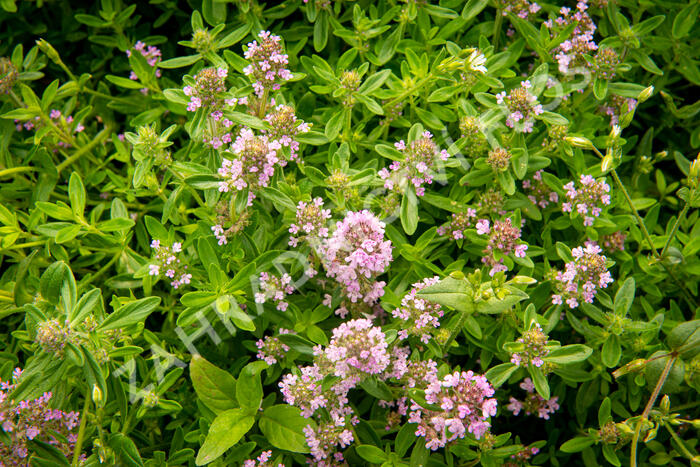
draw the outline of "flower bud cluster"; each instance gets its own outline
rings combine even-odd
[[[466,116],[460,119],[459,127],[461,136],[465,141],[463,152],[468,156],[473,158],[477,158],[487,151],[488,147],[488,143],[486,138],[484,135],[481,123],[479,121],[478,117]]]
[[[268,450],[263,452],[255,459],[249,459],[243,462],[243,467],[274,467],[274,464],[272,462],[268,462],[272,456],[272,450]],[[277,464],[277,467],[284,467],[284,464],[279,463],[281,464]]]
[[[0,57],[0,94],[9,94],[19,77],[19,74],[17,70],[12,61],[5,57]]]
[[[549,421],[550,415],[559,410],[558,398],[556,396],[546,400],[539,395],[535,390],[532,380],[528,376],[519,386],[528,393],[523,401],[510,397],[510,404],[506,407],[516,416],[523,410],[526,415],[537,414],[538,417]]]
[[[624,248],[627,233],[620,231],[616,231],[611,234],[607,235],[602,235],[600,238],[600,242],[605,250],[611,253],[618,251],[624,251],[625,247]]]
[[[273,35],[268,31],[261,31],[258,35],[260,42],[256,41],[247,44],[247,49],[243,55],[251,63],[242,71],[254,80],[253,87],[257,96],[262,97],[265,91],[280,89],[280,83],[291,79],[292,73],[285,67],[288,63],[288,55],[284,53],[284,49],[281,43],[281,39],[278,35]]]
[[[550,352],[546,347],[548,340],[547,334],[546,336],[537,322],[531,328],[523,333],[521,337],[515,341],[524,346],[523,350],[513,353],[511,357],[511,362],[518,366],[526,367],[530,366],[541,367],[546,363],[541,359]]]
[[[505,149],[500,147],[488,152],[488,156],[486,162],[495,172],[501,171],[505,171],[509,167],[510,159],[512,158],[512,154]]]
[[[342,221],[337,222],[336,228],[331,237],[322,244],[321,251],[323,256],[322,260],[328,276],[334,278],[343,286],[345,294],[353,303],[361,300],[368,304],[372,304],[384,294],[385,281],[376,281],[376,277],[384,272],[388,267],[392,259],[392,249],[391,240],[384,240],[385,224],[369,211],[364,210],[359,212],[348,212]]]
[[[466,212],[456,213],[452,213],[452,219],[447,223],[437,228],[437,234],[442,236],[446,235],[453,240],[459,240],[464,238],[464,233],[467,229],[472,227],[477,216],[477,211],[472,208],[467,208]]]
[[[562,212],[572,212],[574,208],[577,213],[584,216],[584,226],[592,226],[596,217],[600,215],[604,206],[610,205],[611,199],[609,194],[610,190],[610,186],[604,181],[596,181],[591,175],[581,175],[578,188],[572,180],[563,187],[566,191],[566,196],[568,200],[562,204]]]
[[[393,145],[404,155],[404,161],[395,161],[390,164],[389,169],[384,168],[379,171],[379,175],[385,182],[384,187],[389,190],[393,190],[403,193],[406,188],[407,182],[413,185],[417,196],[423,196],[425,192],[424,184],[431,184],[433,180],[433,169],[437,164],[438,159],[445,162],[450,156],[446,150],[440,150],[432,139],[432,135],[429,131],[425,131],[420,138],[408,144],[401,140]]]
[[[285,105],[278,105],[269,113],[265,116],[264,120],[270,125],[269,129],[264,131],[271,142],[278,144],[282,147],[288,147],[290,151],[290,160],[294,160],[298,157],[297,152],[299,149],[299,142],[295,140],[296,135],[307,133],[310,129],[310,124],[298,120],[292,107]]]
[[[268,300],[275,301],[277,310],[286,311],[289,304],[285,300],[286,295],[292,294],[295,289],[291,284],[292,280],[291,276],[285,273],[280,277],[264,272],[260,272],[260,290],[262,291],[255,294],[255,303],[264,304]]]
[[[37,328],[35,342],[38,343],[42,350],[53,355],[57,358],[63,358],[64,354],[64,349],[67,343],[73,342],[73,336],[71,330],[67,325],[62,325],[56,318],[38,323]]]
[[[521,229],[512,225],[511,219],[507,218],[504,220],[496,220],[492,228],[488,219],[481,219],[476,224],[476,230],[478,235],[489,235],[489,239],[482,258],[482,262],[491,266],[490,275],[492,276],[501,271],[507,271],[507,267],[503,263],[502,257],[511,253],[513,253],[515,257],[524,258],[529,245],[519,242],[521,235]]]
[[[551,203],[558,203],[559,197],[557,193],[549,188],[542,179],[543,170],[538,170],[533,174],[532,179],[523,180],[522,185],[524,189],[528,192],[528,199],[534,204],[541,208],[545,208]]]
[[[510,456],[510,458],[504,463],[504,467],[512,467],[527,466],[531,465],[530,460],[533,456],[537,455],[540,451],[540,449],[531,445],[530,447],[525,447],[517,453]]]
[[[623,97],[615,95],[609,95],[606,105],[602,106],[600,110],[607,115],[610,116],[610,126],[618,125],[620,122],[620,117],[630,112],[634,111],[637,106],[638,102],[636,99]]]
[[[272,365],[283,359],[285,355],[290,349],[289,347],[282,342],[277,337],[271,336],[267,336],[256,342],[256,346],[259,350],[256,357],[265,361],[268,365]],[[293,333],[293,331],[282,328],[277,331],[279,335]]]
[[[544,23],[551,31],[552,37],[558,36],[559,32],[571,24],[576,24],[576,25],[569,39],[565,40],[552,51],[558,63],[560,72],[566,74],[575,71],[575,68],[588,65],[586,55],[599,48],[593,39],[596,28],[596,26],[587,12],[588,8],[587,0],[580,0],[577,4],[577,8],[572,12],[571,8],[563,6],[560,10],[560,16],[553,21],[549,20]]]
[[[225,80],[228,74],[228,70],[224,68],[216,68],[211,67],[203,69],[196,74],[192,85],[188,85],[183,88],[184,94],[190,98],[187,108],[188,111],[193,112],[200,108],[208,109],[213,112],[220,109],[224,100],[222,95],[226,90]]]
[[[290,235],[289,246],[297,247],[299,241],[307,241],[313,246],[320,244],[321,239],[327,238],[329,233],[327,226],[327,222],[331,217],[331,213],[330,209],[323,209],[324,203],[321,197],[317,197],[310,203],[300,201],[297,206],[296,213],[296,221],[290,225],[289,230]]]
[[[162,273],[169,279],[171,279],[171,285],[175,290],[184,285],[189,284],[193,275],[187,272],[187,266],[182,264],[181,260],[178,258],[178,254],[182,252],[182,244],[179,242],[174,242],[172,247],[165,246],[158,240],[153,240],[150,246],[155,252],[155,262],[149,265],[149,275],[154,276],[158,276]]]
[[[557,291],[552,297],[552,304],[561,304],[565,302],[572,309],[578,307],[581,300],[591,304],[599,289],[606,288],[608,284],[614,282],[606,266],[607,257],[598,254],[602,252],[601,248],[592,242],[588,242],[585,247],[578,247],[571,250],[574,260],[565,264],[565,270],[556,272],[556,278],[554,286]]]
[[[527,0],[500,0],[497,2],[502,11],[503,16],[507,16],[508,13],[512,13],[519,17],[519,18],[527,20],[534,16],[537,12],[541,10],[541,6],[534,2],[531,2]]]
[[[411,335],[419,336],[421,341],[427,344],[432,337],[432,331],[440,326],[440,319],[444,314],[441,305],[433,303],[421,298],[417,298],[417,294],[421,289],[439,282],[440,278],[436,276],[432,278],[427,278],[420,282],[413,284],[409,293],[403,297],[400,307],[393,310],[392,316],[405,322],[401,324],[398,335],[401,340],[406,339]]]
[[[511,90],[508,94],[504,91],[496,95],[498,105],[499,104],[505,105],[509,112],[505,122],[507,126],[514,129],[519,132],[531,133],[534,125],[534,116],[542,114],[544,111],[536,96],[532,94],[529,90],[532,86],[529,80],[521,81],[521,86]]]

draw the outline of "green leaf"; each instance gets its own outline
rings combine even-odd
[[[132,219],[128,218],[116,218],[101,222],[97,226],[98,230],[104,232],[127,231],[136,224]]]
[[[700,12],[700,5],[696,2],[689,2],[689,4],[678,13],[674,19],[672,27],[672,35],[674,39],[680,39],[689,34],[696,22],[698,15]]]
[[[387,454],[376,446],[368,445],[359,445],[354,448],[358,455],[370,463],[375,464],[379,464],[385,462],[388,458]]]
[[[113,75],[106,75],[105,78],[110,82],[120,87],[128,89],[141,89],[146,86],[138,81]]]
[[[448,306],[459,311],[472,311],[473,307],[472,298],[474,293],[472,288],[466,280],[462,279],[458,279],[448,276],[437,283],[422,289],[418,292],[417,296],[424,299],[444,306]]]
[[[96,288],[89,291],[82,296],[74,308],[69,312],[69,318],[70,326],[72,327],[81,322],[89,315],[98,303],[102,300],[101,289]]]
[[[677,325],[669,332],[666,341],[669,347],[673,350],[680,353],[685,359],[692,359],[700,353],[700,319],[684,322]]]
[[[409,187],[404,194],[401,205],[400,218],[402,226],[407,235],[411,235],[414,233],[417,227],[419,219],[418,212],[418,204],[417,197],[412,187]]]
[[[390,401],[394,399],[390,389],[387,384],[382,381],[375,378],[370,378],[361,382],[359,386],[363,389],[370,395],[378,399],[386,401]]]
[[[238,407],[236,396],[236,381],[234,377],[227,372],[217,367],[198,355],[193,355],[190,365],[190,375],[194,389],[200,401],[217,414]]]
[[[61,298],[67,311],[71,310],[77,299],[77,289],[74,277],[69,267],[61,260],[50,265],[42,275],[40,283],[40,291],[43,298],[53,305],[58,305]]]
[[[488,0],[470,0],[466,2],[466,3],[461,13],[462,20],[468,21],[478,15],[488,4]]]
[[[332,115],[325,127],[325,135],[328,141],[332,141],[336,139],[340,132],[342,128],[344,121],[345,114],[345,110],[341,108],[336,113]]]
[[[118,329],[130,326],[144,321],[148,315],[156,309],[160,303],[160,297],[148,297],[134,301],[122,306],[109,315],[97,328],[103,330]]]
[[[296,407],[284,404],[285,405],[274,405],[267,408],[263,411],[259,423],[260,429],[268,442],[277,448],[288,451],[300,453],[308,453],[309,450],[303,430],[306,426],[310,425],[315,429],[315,422],[311,419],[304,418],[300,414],[300,410]]]
[[[121,433],[115,433],[110,438],[109,443],[122,464],[129,467],[143,467],[144,465],[143,461],[135,444],[129,437]]]
[[[99,365],[90,351],[82,344],[80,347],[85,358],[84,373],[89,388],[96,386],[99,388],[105,401],[108,400],[108,395],[106,381]]]
[[[611,409],[611,401],[609,397],[605,397],[599,408],[598,413],[598,423],[601,428],[610,420],[612,420]]]
[[[247,364],[241,371],[236,384],[236,394],[239,405],[250,413],[255,413],[259,408],[263,398],[263,394],[260,376],[260,371],[268,365],[264,362],[260,361]]]
[[[187,66],[191,65],[195,63],[203,57],[199,54],[193,55],[178,57],[158,62],[158,67],[165,69],[173,69]]]
[[[535,367],[531,365],[526,368],[531,377],[536,390],[539,395],[547,401],[550,397],[550,390],[548,382],[546,377],[544,373],[541,368]]]
[[[205,465],[217,459],[238,442],[252,427],[256,419],[243,409],[237,408],[223,412],[215,418],[210,427],[205,440],[198,453],[196,459],[196,466]]]
[[[519,367],[514,364],[510,362],[508,362],[496,366],[489,369],[484,375],[494,388],[498,388],[507,381],[514,372],[518,370]]]
[[[561,365],[569,364],[584,361],[592,354],[592,349],[582,344],[573,344],[557,348],[550,351],[543,359],[545,361]]]
[[[358,89],[357,92],[364,95],[370,95],[376,90],[380,88],[384,82],[388,79],[391,74],[391,70],[385,69],[378,72],[373,73],[370,77],[366,79]]]
[[[634,300],[635,294],[635,282],[634,278],[630,277],[622,284],[615,295],[614,304],[614,311],[616,315],[623,317],[627,315]]]
[[[416,113],[423,123],[430,128],[437,130],[441,130],[445,128],[444,124],[440,120],[439,118],[432,113],[419,107],[415,107],[414,109]]]
[[[608,92],[608,81],[600,78],[595,78],[593,84],[593,92],[596,98],[601,101],[604,100]]]
[[[561,452],[570,453],[574,453],[582,451],[587,448],[591,446],[595,443],[595,439],[591,437],[586,437],[580,436],[567,441],[560,446]]]
[[[609,368],[617,366],[620,360],[622,351],[619,338],[617,335],[610,335],[605,341],[602,348],[601,353],[601,360],[604,365]]]

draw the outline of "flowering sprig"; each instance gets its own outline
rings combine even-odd
[[[224,157],[222,164],[217,173],[225,180],[219,182],[219,192],[227,192],[233,189],[240,191],[248,188],[248,206],[252,206],[252,201],[255,197],[254,191],[259,188],[268,186],[269,181],[280,161],[277,154],[280,147],[279,143],[269,140],[267,136],[256,136],[251,129],[243,128],[230,149],[232,155],[231,159]]]
[[[51,392],[46,392],[37,399],[16,401],[9,396],[17,387],[22,375],[22,369],[14,368],[12,381],[0,381],[0,421],[2,430],[9,443],[0,442],[0,466],[29,466],[30,446],[30,441],[41,441],[54,447],[69,460],[72,456],[78,436],[73,432],[78,425],[80,414],[74,411],[67,412],[49,407],[53,396]],[[81,455],[79,460],[84,461],[86,456]]]
[[[506,119],[506,126],[514,129],[519,132],[527,133],[532,131],[534,124],[534,117],[543,113],[544,111],[536,96],[529,91],[532,87],[529,79],[521,82],[520,87],[511,90],[508,94],[504,91],[496,95],[497,103],[503,105],[507,108],[509,113]]]
[[[434,330],[440,326],[440,319],[444,314],[441,305],[430,302],[416,296],[419,290],[439,282],[439,276],[431,278],[427,278],[420,282],[413,284],[410,292],[403,297],[401,302],[401,306],[392,311],[393,317],[403,321],[398,332],[399,339],[406,339],[411,335],[419,336],[421,341],[427,344],[430,340],[433,334]]]
[[[513,253],[516,258],[525,258],[528,245],[524,243],[520,243],[521,229],[513,226],[510,217],[504,220],[496,220],[492,227],[488,219],[481,219],[476,224],[476,230],[478,235],[489,235],[488,243],[484,251],[482,262],[491,266],[490,275],[492,276],[499,272],[508,270],[503,261],[503,256]]]
[[[516,340],[516,343],[521,345],[522,349],[512,353],[511,362],[517,366],[527,367],[532,366],[539,368],[545,364],[543,357],[547,356],[549,350],[546,346],[548,341],[548,337],[542,330],[541,326],[537,323],[533,323],[529,330],[523,332],[522,336]]]
[[[295,139],[297,135],[306,133],[310,130],[311,124],[298,119],[292,107],[285,105],[278,105],[264,117],[264,121],[268,123],[270,128],[262,132],[269,137],[270,141],[283,148],[289,148],[289,159],[293,161],[298,158],[299,142]]]
[[[369,211],[365,210],[358,212],[348,212],[345,218],[336,224],[336,228],[331,237],[322,244],[323,263],[329,277],[335,278],[343,287],[346,295],[353,303],[361,300],[368,304],[372,304],[383,295],[385,282],[381,281],[376,281],[376,277],[385,271],[392,259],[392,249],[391,240],[384,240],[385,224]]]
[[[265,303],[266,301],[271,300],[275,302],[277,310],[286,311],[289,304],[285,300],[286,295],[292,294],[295,289],[291,284],[292,280],[291,276],[285,272],[280,278],[265,272],[261,272],[259,277],[260,281],[260,292],[255,293],[255,302],[261,304]]]
[[[446,161],[450,155],[446,150],[440,150],[433,140],[430,131],[425,131],[420,138],[408,144],[401,140],[393,145],[404,155],[404,161],[395,161],[390,164],[389,169],[384,168],[379,171],[379,176],[385,181],[384,187],[388,189],[403,192],[406,188],[407,182],[413,185],[418,196],[423,196],[425,192],[424,184],[431,184],[434,178],[433,169],[439,161]]]
[[[248,42],[244,57],[251,63],[242,71],[253,79],[253,87],[255,92],[258,97],[262,97],[265,91],[280,89],[280,84],[292,78],[292,73],[285,67],[288,63],[288,56],[284,51],[280,36],[274,35],[267,31],[261,31],[258,35],[259,41]]]
[[[228,70],[220,67],[216,68],[211,67],[203,69],[196,74],[191,85],[186,85],[183,89],[184,94],[190,98],[187,108],[188,111],[193,112],[200,108],[208,109],[213,112],[220,109],[224,102],[223,94],[226,90],[225,80],[228,74]]]
[[[600,215],[604,206],[610,205],[611,199],[609,194],[610,190],[610,186],[604,181],[596,181],[592,176],[581,174],[578,185],[572,181],[564,185],[567,201],[562,204],[562,212],[572,212],[574,211],[583,216],[585,226],[592,226],[596,217]]]
[[[551,29],[551,34],[553,38],[563,29],[572,24],[576,24],[571,34],[570,38],[565,40],[552,51],[558,63],[560,72],[566,74],[578,67],[584,66],[588,66],[586,55],[598,49],[598,47],[593,38],[596,30],[596,26],[587,11],[588,7],[587,0],[578,1],[576,9],[572,12],[571,8],[562,6],[559,12],[560,16],[553,20],[549,20],[544,23],[547,27]]]
[[[599,246],[588,241],[585,247],[578,247],[571,250],[574,260],[566,263],[564,271],[557,271],[554,286],[557,292],[552,295],[552,304],[559,304],[566,303],[570,309],[578,308],[580,301],[591,303],[598,291],[614,281],[606,265],[607,258],[599,254],[603,251]]]
[[[158,64],[161,60],[162,55],[160,49],[154,46],[150,46],[141,41],[137,41],[132,49],[127,49],[126,52],[127,57],[131,57],[133,51],[139,52],[145,59],[148,65],[156,69],[154,73],[156,78],[160,78],[162,74],[160,69],[157,68]],[[130,71],[129,79],[132,80],[138,81],[139,78],[135,71]],[[144,95],[148,93],[148,88],[142,88],[141,91]]]
[[[528,393],[523,401],[519,400],[511,396],[509,405],[507,407],[516,417],[523,410],[526,415],[537,414],[538,417],[549,421],[550,415],[559,410],[558,397],[554,396],[547,400],[543,398],[535,391],[535,387],[531,379],[528,376],[519,386]]]
[[[193,275],[187,272],[187,265],[182,264],[178,254],[182,252],[182,244],[179,242],[174,242],[171,247],[164,245],[158,240],[153,240],[150,245],[154,252],[154,262],[149,265],[149,275],[154,276],[164,275],[171,280],[170,284],[175,290],[183,285],[190,284]]]
[[[426,438],[426,447],[433,450],[443,447],[449,442],[463,438],[470,432],[477,439],[481,438],[490,428],[489,418],[495,415],[497,410],[497,400],[491,397],[495,391],[484,376],[475,374],[471,371],[448,374],[441,380],[432,382],[425,391],[425,400],[430,404],[439,406],[440,410],[426,409],[415,403],[411,406],[409,422],[418,424],[416,435]]]
[[[262,339],[260,339],[256,342],[256,346],[258,349],[257,357],[270,365],[273,365],[284,358],[285,354],[290,350],[289,346],[280,341],[279,338],[272,336],[266,336]],[[280,328],[277,333],[280,335],[294,333],[291,330]]]
[[[549,188],[544,182],[542,178],[543,170],[538,170],[532,175],[532,179],[523,180],[522,185],[528,194],[526,195],[530,201],[541,208],[546,208],[551,203],[558,203],[559,197],[557,193]]]

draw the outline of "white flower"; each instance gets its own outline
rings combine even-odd
[[[487,73],[487,69],[484,65],[486,61],[485,56],[477,50],[474,50],[471,54],[468,60],[469,66],[472,71],[477,71],[483,73]]]

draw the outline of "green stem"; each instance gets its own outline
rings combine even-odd
[[[433,78],[432,72],[426,76],[418,81],[415,85],[405,91],[398,96],[388,101],[386,105],[389,107],[401,101],[418,89],[419,89],[428,81]]]
[[[654,245],[649,233],[643,220],[634,206],[633,202],[626,189],[622,183],[615,169],[611,171],[613,177],[619,189],[621,190],[641,229],[645,238],[646,239],[653,254],[656,258],[660,259],[660,256]]]
[[[96,146],[102,143],[111,133],[111,128],[105,128],[97,134],[91,142],[79,149],[64,161],[56,167],[59,173],[91,150]]]
[[[0,178],[5,176],[14,174],[18,173],[29,172],[36,170],[35,168],[31,167],[13,167],[15,168],[10,168],[2,170],[0,170]]]
[[[85,432],[90,401],[90,394],[91,388],[87,387],[84,397],[84,403],[78,435],[74,448],[74,451],[72,465],[73,467],[77,467],[79,464],[80,456],[82,449],[82,445],[84,440]]]
[[[457,336],[463,327],[465,322],[468,317],[474,310],[474,305],[472,297],[468,297],[465,303],[465,309],[461,313],[457,322],[454,328],[450,331],[450,335],[446,341],[443,347],[443,352],[446,352],[451,344]]]
[[[637,446],[641,432],[642,425],[648,418],[650,412],[659,394],[662,387],[666,380],[675,361],[676,356],[674,356],[668,360],[648,402],[638,422],[637,423],[631,446],[631,452],[630,463],[631,467],[637,467]]]
[[[494,52],[498,52],[499,41],[500,37],[503,18],[503,11],[499,8],[496,13],[496,16],[494,21],[493,38],[493,42]]]
[[[102,275],[118,260],[121,255],[122,251],[116,253],[113,258],[101,268],[92,276],[84,280],[80,285],[80,287],[86,286]]]
[[[695,457],[686,447],[684,442],[677,434],[666,420],[662,420],[662,424],[664,425],[671,435],[676,442],[682,453],[686,457],[692,461]]]
[[[686,202],[681,212],[676,220],[674,224],[671,232],[660,254],[663,259],[666,255],[667,250],[676,234],[679,227],[680,223],[683,218],[687,213],[689,209],[689,203]]]

